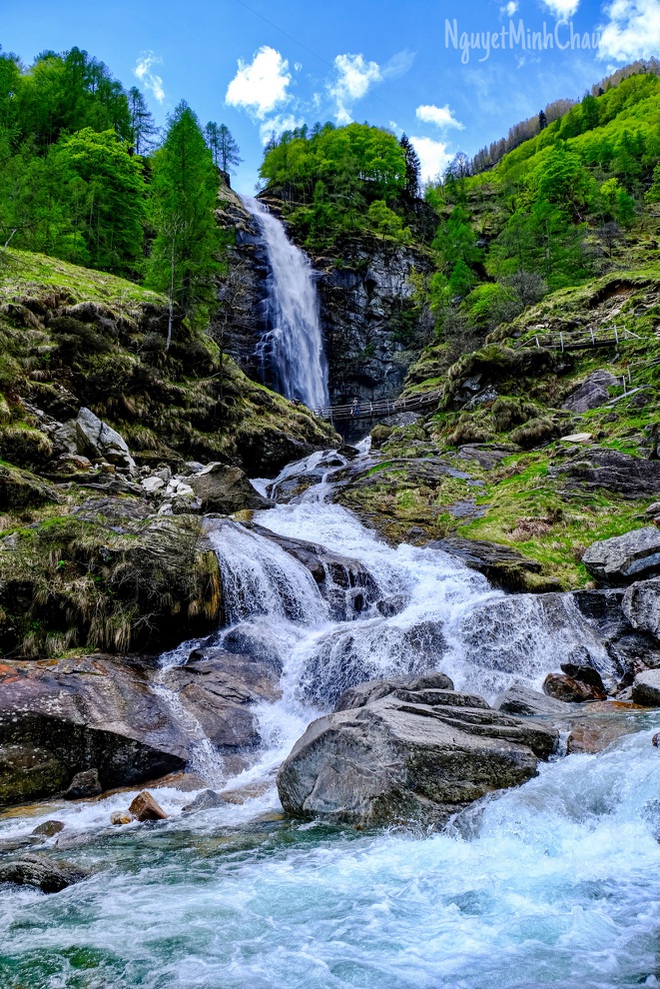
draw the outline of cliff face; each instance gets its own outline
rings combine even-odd
[[[431,271],[432,265],[424,250],[413,244],[398,244],[389,238],[361,237],[347,238],[326,254],[307,252],[317,275],[321,320],[329,366],[330,397],[333,404],[348,401],[355,395],[368,400],[399,394],[407,370],[431,335],[432,325],[428,312],[416,302],[416,280]],[[259,342],[267,328],[265,318],[267,292],[268,260],[256,223],[235,194],[227,188],[221,191],[218,221],[234,234],[235,242],[229,253],[229,267],[220,292],[221,308],[213,333],[246,374],[269,385],[269,372],[259,356]],[[272,196],[264,200],[278,216],[282,205]],[[289,227],[289,235],[295,240],[295,230]]]

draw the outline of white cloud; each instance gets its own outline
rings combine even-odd
[[[558,19],[565,18],[569,18],[574,15],[578,8],[580,0],[542,0],[543,5]]]
[[[440,141],[425,137],[410,136],[410,139],[420,159],[422,181],[427,181],[435,178],[442,173],[454,156],[447,151],[447,145]]]
[[[165,93],[162,77],[152,71],[152,66],[162,64],[162,60],[155,55],[153,51],[148,50],[142,52],[136,61],[136,65],[133,71],[134,74],[144,87],[152,93],[157,101],[162,104],[165,98]]]
[[[288,130],[292,130],[303,125],[304,122],[302,118],[297,118],[292,114],[281,114],[267,119],[261,124],[259,129],[261,141],[265,145],[270,139],[274,135],[276,139],[280,137],[282,133]]]
[[[426,123],[431,123],[441,128],[449,128],[453,127],[462,130],[465,126],[455,118],[448,104],[443,107],[439,107],[434,105],[421,105],[417,107],[416,112],[417,119]]]
[[[517,12],[519,5],[517,0],[509,0],[509,2],[504,6],[500,8],[500,13],[509,17],[511,17]]]
[[[599,48],[598,57],[603,59],[610,58],[619,61],[626,61],[657,55],[660,48],[660,6],[657,0],[614,0],[605,11],[610,20],[601,28],[602,34]]]
[[[367,62],[362,54],[344,54],[335,56],[334,63],[337,75],[335,81],[327,86],[331,96],[335,101],[335,116],[338,124],[349,124],[352,120],[352,107],[355,102],[365,96],[372,85],[382,81],[383,77],[380,67],[377,62],[371,61]]]
[[[237,73],[229,84],[225,98],[226,104],[245,109],[261,120],[277,106],[287,102],[290,97],[287,91],[291,78],[288,62],[279,52],[268,46],[262,46],[254,55],[252,62],[246,64],[239,58]]]
[[[394,54],[381,68],[381,74],[383,79],[394,79],[399,78],[407,73],[412,66],[416,56],[416,52],[412,52],[408,48]]]

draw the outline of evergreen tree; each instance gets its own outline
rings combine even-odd
[[[225,173],[233,173],[243,160],[240,156],[240,148],[225,124],[218,125],[212,121],[207,124],[204,132],[207,144],[212,154],[214,163]]]
[[[136,155],[143,155],[154,148],[154,138],[158,131],[143,95],[137,87],[132,87],[128,93],[128,104],[130,119],[131,139]]]
[[[538,117],[539,127],[539,131],[544,130],[548,125],[547,115],[544,110],[540,110]]]
[[[415,198],[419,195],[421,175],[421,166],[419,158],[413,146],[406,135],[407,134],[403,134],[399,143],[404,153],[405,159],[406,176],[405,185],[405,192],[410,196]]]
[[[207,319],[216,299],[214,277],[220,269],[216,257],[222,243],[213,212],[217,200],[218,182],[211,152],[207,148],[198,118],[183,100],[168,119],[168,129],[161,148],[154,155],[151,194],[151,213],[156,232],[148,273],[148,284],[155,289],[167,292],[171,304],[166,347],[170,346],[175,307],[184,315],[201,323]]]

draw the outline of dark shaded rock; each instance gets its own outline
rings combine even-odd
[[[21,739],[21,744],[2,744],[2,728],[0,727],[0,806],[23,803],[35,798],[60,792],[64,787],[70,775],[64,762],[51,751],[26,739],[22,739],[18,726],[19,713],[17,713],[16,731],[7,734],[9,738]],[[11,717],[11,712],[5,710],[5,724]],[[0,706],[3,699],[0,694]],[[0,714],[0,726],[3,720]]]
[[[569,677],[595,689],[600,693],[605,693],[605,687],[600,674],[593,666],[581,665],[569,662],[560,664],[561,671]]]
[[[594,543],[584,553],[582,561],[590,574],[603,584],[614,586],[620,586],[655,576],[660,574],[660,530],[652,526],[642,528],[628,532],[623,535]]]
[[[62,831],[65,826],[62,822],[55,820],[49,820],[34,828],[31,835],[42,835],[46,837],[52,837]]]
[[[515,719],[484,707],[479,708],[415,703],[415,691],[409,691],[410,700],[400,700],[392,693],[357,708],[346,709],[313,721],[283,764],[277,778],[278,791],[285,811],[295,816],[368,826],[403,821],[445,822],[450,815],[491,790],[518,785],[536,774],[538,758],[548,758],[557,743],[557,733],[532,722]]]
[[[579,703],[587,701],[604,699],[605,694],[594,687],[564,674],[555,674],[551,673],[544,679],[543,690],[548,696],[560,701],[571,703]]]
[[[441,672],[431,672],[426,674],[397,677],[386,680],[371,680],[350,688],[342,693],[335,706],[335,712],[346,710],[355,709],[394,693],[397,689],[401,688],[408,691],[453,691],[454,687],[453,683],[447,675]]]
[[[660,490],[660,461],[644,460],[610,448],[591,447],[582,449],[563,462],[549,465],[548,478],[554,481],[566,491],[587,492],[604,489],[630,499],[641,499],[657,495]]]
[[[199,472],[184,478],[184,482],[190,486],[201,501],[202,511],[207,512],[216,512],[222,514],[227,514],[246,509],[261,509],[273,507],[273,502],[259,494],[250,482],[246,474],[239,467],[216,463],[212,463]]]
[[[449,536],[440,540],[433,541],[427,544],[428,548],[438,549],[458,558],[469,568],[483,573],[494,586],[510,590],[519,591],[546,592],[560,589],[559,583],[552,578],[541,578],[542,565],[536,561],[529,560],[513,549],[487,541],[475,540],[454,536]]]
[[[660,670],[649,670],[637,675],[632,686],[632,698],[635,703],[645,706],[654,707],[660,707]]]
[[[133,818],[140,822],[152,820],[163,820],[168,818],[168,816],[148,790],[144,790],[137,795],[130,804],[128,809]]]
[[[37,887],[45,893],[56,893],[84,879],[90,873],[73,864],[36,855],[24,855],[21,859],[0,866],[0,883],[7,883]]]
[[[402,594],[398,594],[376,601],[376,607],[379,613],[384,617],[392,617],[404,610],[408,603],[408,598]]]
[[[206,789],[197,795],[192,802],[186,805],[182,809],[182,814],[188,814],[193,813],[226,805],[226,801],[212,789]]]
[[[98,770],[93,768],[76,774],[64,794],[64,799],[72,800],[97,796],[103,791],[99,778]]]
[[[58,503],[61,499],[55,488],[29,472],[4,464],[0,464],[0,511],[9,511],[30,506],[36,507],[48,503]]]
[[[622,610],[635,630],[651,634],[656,640],[660,640],[660,577],[649,580],[635,583],[627,589],[623,597]]]
[[[495,700],[493,705],[495,709],[511,715],[526,716],[566,715],[565,703],[520,684],[514,684],[501,693]]]
[[[589,375],[568,397],[561,408],[579,414],[604,405],[610,398],[609,388],[620,384],[620,380],[608,371],[602,370],[596,370]]]

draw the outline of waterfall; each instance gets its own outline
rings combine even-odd
[[[259,201],[250,197],[241,197],[245,207],[255,219],[264,238],[270,272],[267,282],[267,329],[260,343],[260,351],[269,368],[274,389],[288,398],[300,400],[313,410],[329,404],[328,385],[328,373],[319,318],[318,302],[311,266],[306,256],[288,238],[283,224]]]

